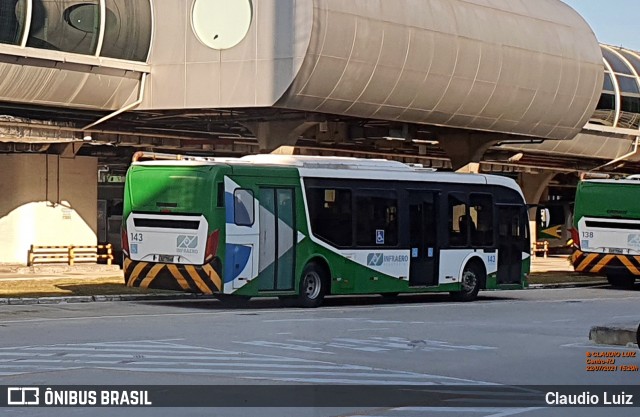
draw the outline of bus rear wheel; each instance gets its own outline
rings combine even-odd
[[[327,290],[327,278],[325,270],[319,264],[312,262],[305,266],[301,278],[299,295],[296,303],[301,307],[310,308],[314,308],[320,306],[322,303]]]
[[[635,277],[631,275],[615,274],[610,274],[606,276],[610,285],[616,288],[620,288],[627,289],[633,288],[635,281]]]
[[[461,301],[466,302],[475,300],[482,285],[483,275],[480,269],[475,263],[471,262],[464,267],[461,279],[461,290],[449,293],[454,301]]]

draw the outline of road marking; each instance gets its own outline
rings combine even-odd
[[[495,385],[492,383],[486,383],[475,381],[449,382],[438,382],[437,380],[441,378],[449,379],[449,377],[444,377],[432,376],[434,380],[425,382],[423,381],[408,380],[404,381],[399,380],[391,382],[384,380],[374,380],[351,378],[306,378],[284,377],[275,377],[271,379],[283,382],[313,383],[320,384],[348,384],[371,385],[400,385],[423,386],[440,386],[445,384],[449,386],[459,385],[462,386],[467,386],[471,384],[478,385]],[[250,377],[249,379],[262,379],[258,377]],[[457,378],[450,378],[455,380]]]
[[[64,353],[63,357],[72,359],[81,358],[102,358],[125,359],[132,359],[132,354],[91,353],[90,353]],[[197,357],[189,356],[189,360],[217,361],[216,364],[225,361],[222,366],[229,366],[229,364],[241,366],[241,361],[246,361],[245,357],[205,356]],[[35,353],[27,357],[24,353],[8,352],[6,353],[0,353],[0,357],[13,357],[42,358],[57,357],[62,355],[58,353],[41,354]],[[287,362],[302,363],[308,362],[306,360],[297,358],[259,357],[259,362],[266,362],[283,363]],[[176,359],[181,357],[166,355],[146,355],[140,355],[145,359]],[[14,359],[0,359],[0,362],[16,361]],[[197,363],[203,364],[201,361]]]
[[[355,332],[360,331],[376,331],[391,330],[391,328],[385,328],[377,327],[375,328],[363,328],[351,329],[347,329],[347,331]]]
[[[0,348],[0,372],[4,375],[13,375],[46,371],[62,371],[74,369],[89,369],[112,370],[147,373],[179,373],[203,375],[224,375],[243,379],[282,381],[305,383],[348,383],[382,385],[396,384],[419,385],[455,384],[460,385],[486,385],[487,383],[443,376],[349,364],[274,355],[269,355],[204,348],[171,342],[150,341],[120,342],[97,342],[4,348]],[[305,348],[311,347],[298,345]]]
[[[357,321],[366,320],[366,319],[351,317],[332,318],[330,317],[316,317],[318,318],[300,319],[267,319],[262,321],[266,323],[287,322],[307,322],[328,321]]]
[[[327,342],[310,340],[290,339],[285,342],[273,342],[261,340],[238,342],[233,343],[277,349],[283,349],[325,354],[336,354],[326,348],[343,349],[376,353],[380,352],[399,351],[411,352],[412,351],[423,351],[427,352],[442,351],[458,351],[462,350],[471,351],[479,351],[494,350],[499,348],[492,346],[470,345],[455,345],[444,341],[432,340],[411,340],[403,338],[393,337],[371,337],[366,339],[346,338],[336,338]]]
[[[319,318],[299,319],[301,318],[289,319],[267,319],[262,321],[266,323],[283,322],[307,322],[330,321],[332,322],[337,321],[357,321],[362,323],[381,324],[432,324],[430,323],[436,324],[436,322],[415,321],[393,320],[379,320],[366,318],[346,317],[337,318],[329,317],[317,317]]]
[[[224,367],[236,367],[243,368],[247,367],[256,368],[294,369],[340,370],[350,369],[357,370],[367,370],[372,368],[363,367],[359,367],[355,365],[335,365],[331,366],[327,365],[291,364],[249,363],[208,363],[185,361],[175,361],[171,364],[183,366],[194,366],[202,369],[207,366],[226,368]],[[27,359],[0,359],[0,364],[19,364],[23,362],[36,363],[50,363],[57,364],[66,363],[99,364],[114,365],[123,364],[139,366],[146,366],[150,365],[157,366],[162,366],[167,365],[167,361],[153,361],[131,360],[125,361],[119,360],[115,361],[82,360],[84,361],[63,359],[36,359],[31,358]],[[192,368],[182,368],[189,369],[189,373]]]
[[[250,341],[246,342],[233,342],[239,344],[278,349],[292,350],[296,351],[316,353],[333,355],[335,353],[325,351],[321,348],[306,346],[297,344],[262,341]]]
[[[273,377],[272,380],[283,382],[294,382],[308,384],[343,384],[366,385],[390,385],[390,381],[380,380],[372,380],[352,378],[305,378],[283,377]],[[407,380],[405,381],[400,380],[396,381],[393,381],[393,385],[420,386],[426,386],[439,385],[435,382],[411,381]],[[262,379],[264,378],[253,377],[248,377],[247,379]]]

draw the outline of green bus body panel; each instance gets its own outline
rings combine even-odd
[[[612,182],[592,182],[586,181],[579,184],[577,189],[573,223],[576,228],[580,219],[585,216],[607,218],[617,218],[640,219],[640,182],[635,184]]]

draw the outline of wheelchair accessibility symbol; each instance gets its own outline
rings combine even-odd
[[[382,229],[377,229],[376,232],[376,244],[381,245],[383,245],[385,242],[385,231]]]

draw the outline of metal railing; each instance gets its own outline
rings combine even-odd
[[[542,252],[544,258],[547,258],[548,253],[549,249],[549,242],[547,241],[536,241],[538,242],[533,242],[531,246],[531,255],[533,259],[535,259],[538,252]]]
[[[100,260],[105,260],[107,265],[111,265],[114,258],[111,243],[104,245],[76,246],[51,246],[31,245],[28,254],[28,260],[27,265],[32,266],[36,264],[40,264],[65,263],[72,266],[78,263],[96,263]]]

